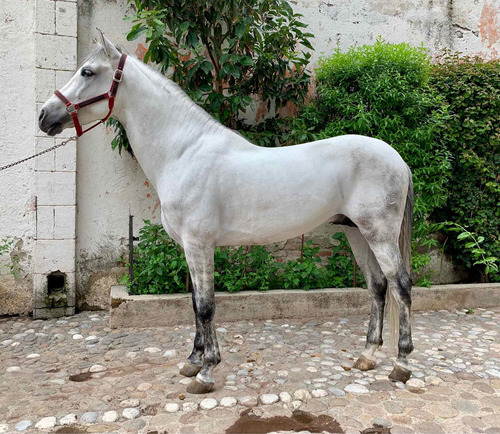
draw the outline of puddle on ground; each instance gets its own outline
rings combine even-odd
[[[361,434],[391,434],[391,432],[390,428],[386,427],[376,424],[374,424],[373,427],[365,429],[366,430],[361,431]]]
[[[95,373],[85,372],[69,376],[69,380],[75,382],[80,382],[87,381],[94,378],[101,378],[104,376],[120,377],[135,373],[149,369],[157,368],[161,368],[165,370],[172,368],[173,363],[143,363],[136,365],[129,365],[110,368],[108,370]]]
[[[87,433],[87,428],[83,426],[77,425],[67,425],[69,426],[64,426],[57,429],[56,429],[55,433],[66,434],[78,434]]]
[[[69,381],[78,382],[83,382],[91,379],[92,377],[92,373],[90,372],[85,372],[83,373],[72,375],[69,376]]]
[[[226,430],[226,434],[264,434],[275,431],[290,431],[294,432],[307,431],[314,433],[336,433],[343,434],[344,432],[337,421],[330,416],[326,415],[322,415],[316,416],[306,412],[298,410],[294,410],[292,417],[284,416],[276,416],[268,418],[262,418],[253,414],[249,408],[241,413],[239,419],[230,427]]]

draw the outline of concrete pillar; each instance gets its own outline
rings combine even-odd
[[[74,314],[76,286],[75,282],[76,210],[76,142],[70,143],[37,159],[35,168],[36,184],[36,239],[34,253],[34,318],[47,318]],[[36,0],[35,57],[35,82],[37,106],[37,116],[41,105],[50,97],[55,89],[63,86],[73,74],[77,64],[77,0]],[[74,130],[67,130],[55,137],[49,137],[39,130],[35,119],[35,152],[47,149],[74,134]]]

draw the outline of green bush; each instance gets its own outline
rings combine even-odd
[[[334,250],[335,257],[329,257],[327,266],[321,266],[318,247],[312,247],[310,240],[304,247],[303,258],[282,263],[278,262],[271,252],[260,246],[242,247],[233,249],[216,247],[214,254],[215,289],[219,291],[237,292],[242,290],[303,289],[334,287],[351,287],[353,280],[353,266],[350,248],[344,235],[339,233],[334,236],[338,243]],[[121,283],[127,284],[130,293],[139,294],[157,294],[185,292],[188,268],[183,250],[166,234],[161,225],[145,220],[145,224],[140,231],[138,244],[134,249],[134,280],[130,283],[129,276],[125,275]],[[358,267],[357,283],[365,284]]]
[[[446,52],[438,59],[438,63],[432,68],[430,86],[445,99],[450,108],[451,118],[446,121],[444,129],[445,145],[453,156],[451,181],[448,200],[433,212],[434,221],[452,221],[466,228],[471,228],[479,234],[486,257],[500,257],[500,241],[499,237],[500,215],[500,61],[486,62],[477,57],[463,57],[459,54]],[[457,235],[452,233],[447,244],[454,257],[458,259],[471,269],[477,260],[473,249],[467,247]],[[477,266],[482,280],[487,281],[486,265],[482,263]],[[500,281],[500,274],[493,270],[490,275],[491,280]]]
[[[345,53],[338,50],[332,55],[322,59],[316,72],[317,84],[317,97],[303,112],[301,117],[292,121],[291,130],[293,134],[309,139],[318,139],[347,134],[361,134],[382,139],[394,147],[412,169],[415,191],[415,226],[414,237],[416,246],[431,245],[436,242],[429,236],[428,217],[439,207],[444,205],[448,199],[452,157],[446,146],[443,131],[449,118],[448,107],[436,91],[428,86],[431,64],[428,54],[424,49],[406,44],[388,44],[379,39],[375,44],[352,48]],[[421,265],[426,263],[415,253],[415,264]]]

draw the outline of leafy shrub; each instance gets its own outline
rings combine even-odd
[[[234,249],[217,247],[214,251],[215,289],[221,291],[237,292],[242,290],[303,289],[352,286],[353,278],[353,267],[350,249],[344,234],[337,234],[333,237],[340,243],[334,250],[335,257],[330,257],[326,266],[321,266],[318,247],[313,247],[310,241],[305,244],[302,260],[290,260],[282,264],[267,250],[262,246],[242,247]],[[128,285],[129,292],[137,294],[156,294],[185,292],[188,268],[183,251],[175,242],[168,237],[162,226],[146,220],[139,237],[140,241],[134,249],[134,281],[130,282],[128,274],[121,282]],[[365,283],[358,269],[357,280],[360,284]]]
[[[328,57],[322,59],[316,72],[317,84],[317,97],[303,112],[300,118],[292,121],[291,130],[293,134],[309,138],[325,138],[345,134],[362,134],[384,140],[397,150],[412,169],[415,191],[415,226],[414,237],[417,246],[431,245],[436,242],[427,236],[429,232],[428,217],[439,207],[446,203],[449,193],[449,182],[451,175],[451,154],[447,148],[442,132],[449,117],[447,104],[443,101],[436,91],[428,86],[431,64],[427,52],[422,48],[416,48],[406,44],[388,44],[379,39],[375,44],[352,48],[345,53],[338,50]],[[415,263],[426,263],[417,254]]]
[[[444,125],[445,144],[453,156],[451,181],[448,200],[437,208],[433,215],[435,221],[445,220],[454,222],[465,228],[471,228],[479,234],[486,257],[500,257],[500,241],[499,237],[500,215],[500,60],[487,62],[477,57],[463,57],[458,53],[445,52],[432,69],[430,85],[449,104],[451,116]],[[465,246],[459,236],[451,234],[448,244],[453,255],[470,268],[478,261],[473,251]],[[478,266],[483,280],[487,280],[486,264],[480,262]],[[500,274],[493,269],[490,278],[500,282]]]
[[[126,280],[121,283],[128,283],[129,291],[136,294],[156,294],[181,292],[185,291],[185,281],[188,269],[184,254],[177,244],[167,235],[161,225],[153,224],[148,220],[144,220],[145,225],[140,229],[138,245],[134,249],[134,281],[130,282],[126,274]]]

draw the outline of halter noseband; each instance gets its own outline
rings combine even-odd
[[[118,66],[113,75],[113,81],[111,85],[110,90],[106,93],[90,98],[79,103],[73,104],[58,90],[53,93],[65,104],[67,112],[72,118],[76,131],[78,137],[88,131],[105,122],[111,115],[114,105],[115,96],[116,96],[118,88],[123,76],[123,70],[127,56],[122,54],[119,61]],[[107,98],[109,111],[105,118],[102,119],[98,122],[85,130],[83,130],[78,118],[78,109],[91,105]]]

